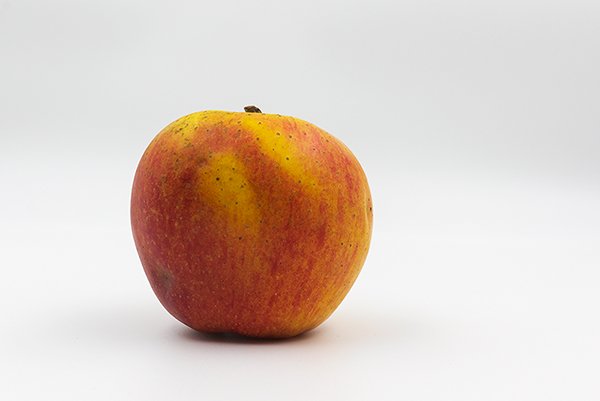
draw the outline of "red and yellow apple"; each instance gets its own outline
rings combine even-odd
[[[358,161],[342,142],[314,125],[293,117],[260,113],[258,109],[249,107],[246,112],[202,111],[180,118],[163,129],[148,146],[139,163],[134,179],[131,202],[131,221],[135,243],[145,272],[153,290],[164,307],[178,320],[198,331],[235,333],[248,336],[277,338],[293,336],[314,328],[326,320],[341,302],[355,281],[367,256],[372,230],[372,201],[366,177]]]

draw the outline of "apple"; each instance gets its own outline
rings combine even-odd
[[[147,277],[156,296],[170,314],[193,329],[203,332],[234,333],[251,337],[281,338],[294,336],[316,327],[328,318],[342,301],[355,281],[366,259],[372,231],[372,202],[367,179],[358,161],[342,142],[318,127],[300,119],[276,114],[263,114],[255,106],[247,106],[244,112],[204,111],[184,116],[164,128],[148,146],[136,170],[131,197],[131,221],[134,241]]]

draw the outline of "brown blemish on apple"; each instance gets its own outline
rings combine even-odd
[[[173,276],[169,270],[159,266],[158,266],[150,270],[151,277],[151,281],[162,290],[169,292],[173,284]]]

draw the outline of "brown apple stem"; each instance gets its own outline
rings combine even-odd
[[[257,107],[253,105],[249,105],[251,106],[246,106],[244,107],[244,111],[250,113],[262,113],[261,110]]]

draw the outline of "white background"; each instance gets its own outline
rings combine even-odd
[[[289,1],[50,1],[0,0],[0,399],[5,400],[461,400],[600,400],[600,113],[600,4],[596,1],[399,1],[315,0]],[[129,194],[136,164],[149,141],[165,125],[184,114],[205,109],[239,110],[254,103],[267,112],[293,115],[315,123],[343,140],[356,153],[370,180],[374,201],[375,227],[370,255],[356,284],[338,311],[319,329],[290,341],[262,342],[199,336],[163,311],[149,287],[135,251],[129,225]]]

